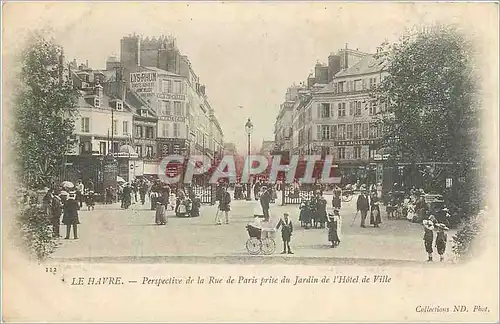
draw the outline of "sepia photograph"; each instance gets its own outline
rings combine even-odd
[[[2,68],[2,319],[7,322],[107,321],[292,322],[388,322],[393,321],[498,322],[498,2],[246,2],[10,2],[3,5]]]

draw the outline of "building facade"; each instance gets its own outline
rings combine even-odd
[[[205,86],[201,84],[199,78],[194,71],[188,58],[180,53],[172,37],[144,38],[135,35],[126,37],[121,40],[121,55],[120,59],[125,76],[131,89],[150,105],[158,119],[157,132],[157,154],[160,158],[169,154],[194,155],[204,154],[213,159],[216,152],[221,152],[223,147],[223,134],[214,111],[209,102],[205,90]]]

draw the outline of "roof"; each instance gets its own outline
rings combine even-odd
[[[150,105],[134,92],[130,91],[127,91],[125,100],[126,104],[130,107],[135,114],[138,114],[138,109],[147,109],[149,117],[154,117],[156,116],[156,112],[150,107]]]
[[[333,77],[335,78],[351,76],[366,74],[380,72],[385,66],[385,58],[375,58],[374,55],[367,55],[362,58],[359,62],[345,70],[339,72]]]
[[[173,76],[182,77],[181,75],[177,74],[161,69],[154,67],[144,67],[144,69],[145,69],[159,73],[168,75],[169,76]]]
[[[334,81],[328,84],[323,88],[315,93],[319,94],[326,93],[330,93],[334,91],[334,84],[332,84],[336,81],[334,78]]]

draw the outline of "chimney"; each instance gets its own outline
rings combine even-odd
[[[332,54],[329,55],[328,60],[328,83],[332,81],[334,77],[341,69],[341,57],[332,53]]]

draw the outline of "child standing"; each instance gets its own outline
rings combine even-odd
[[[446,248],[447,239],[447,235],[444,231],[449,229],[443,224],[439,223],[440,224],[436,224],[437,232],[436,237],[435,246],[440,257],[440,261],[443,262],[444,260],[444,255]]]
[[[423,237],[425,249],[428,254],[428,262],[433,261],[433,249],[432,242],[433,244],[434,235],[433,231],[434,229],[434,225],[432,221],[430,220],[423,220],[424,232],[424,237]]]
[[[284,213],[284,217],[280,219],[275,229],[279,229],[281,226],[281,230],[283,243],[284,248],[282,253],[280,254],[293,254],[293,253],[290,248],[290,243],[293,230],[293,226],[288,213]]]

